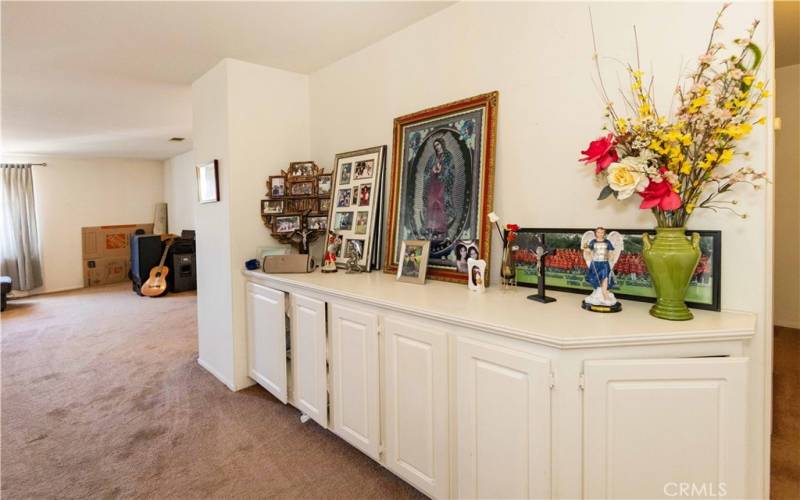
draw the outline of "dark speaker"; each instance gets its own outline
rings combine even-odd
[[[134,235],[131,241],[131,265],[130,276],[133,283],[133,290],[139,293],[139,289],[144,282],[148,279],[150,270],[159,264],[162,253],[162,244],[160,235]]]
[[[195,257],[195,253],[172,253],[170,271],[167,276],[171,291],[176,292],[182,292],[196,289],[196,280]]]

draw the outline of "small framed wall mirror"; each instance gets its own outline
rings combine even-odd
[[[196,168],[198,195],[198,199],[199,203],[211,203],[219,201],[219,187],[218,164],[218,160],[214,160],[203,164],[197,165]]]

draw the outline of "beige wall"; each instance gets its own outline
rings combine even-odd
[[[197,249],[199,362],[230,387],[238,389],[254,383],[247,375],[245,317],[245,282],[241,272],[245,261],[255,256],[257,247],[275,243],[260,216],[260,201],[265,195],[267,177],[287,168],[290,161],[309,159],[308,76],[226,58],[193,84],[194,142],[194,158],[197,163],[219,159],[220,202],[198,205],[196,209]]]
[[[3,161],[47,163],[47,167],[33,166],[34,191],[43,270],[43,287],[35,292],[40,293],[83,287],[81,227],[153,222],[155,204],[163,201],[163,165],[162,161],[111,159],[81,159],[62,157],[40,157],[4,156]]]
[[[517,3],[462,2],[441,11],[311,75],[311,119],[312,159],[329,168],[336,153],[385,143],[392,147],[392,119],[401,115],[492,90],[500,90],[495,183],[495,210],[506,221],[529,227],[576,227],[649,228],[656,224],[649,213],[638,210],[633,199],[626,203],[596,201],[600,186],[592,180],[592,168],[578,164],[579,151],[600,134],[603,108],[593,81],[592,43],[587,4],[567,2]],[[745,221],[729,214],[697,213],[691,222],[691,229],[722,229],[722,306],[726,308],[759,313],[757,335],[746,354],[751,358],[750,426],[766,432],[754,434],[750,455],[751,497],[763,496],[767,419],[765,357],[771,343],[765,334],[771,321],[771,222],[768,207],[769,188],[757,192],[744,186],[737,191],[741,209],[750,216]],[[656,74],[656,99],[663,112],[668,109],[680,69],[694,61],[706,46],[711,23],[719,3],[600,2],[592,8],[600,53],[626,61],[636,61],[631,26],[637,25],[643,68]],[[770,21],[769,4],[736,2],[722,21],[724,41],[739,35],[755,18]],[[767,127],[760,127],[741,145],[752,153],[750,164],[759,169],[770,170],[771,135]],[[618,102],[618,81],[626,81],[617,61],[603,58],[607,83]],[[755,40],[763,47],[769,46],[771,22],[763,23]],[[499,270],[499,241],[494,236],[492,272]],[[765,72],[771,76],[771,61],[767,62]]]
[[[776,69],[776,113],[782,120],[782,129],[776,133],[775,182],[775,226],[776,244],[774,250],[775,261],[774,294],[774,316],[776,324],[794,328],[800,328],[800,65],[793,65]]]
[[[168,205],[168,222],[169,232],[179,235],[182,230],[195,230],[195,214],[198,203],[197,198],[196,177],[193,152],[190,151],[164,161],[164,200]]]

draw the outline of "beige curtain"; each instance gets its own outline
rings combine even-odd
[[[32,172],[31,164],[0,164],[0,193],[2,197],[0,201],[0,231],[0,274],[13,278],[13,289],[26,291],[43,286],[39,252],[39,243],[35,212]]]

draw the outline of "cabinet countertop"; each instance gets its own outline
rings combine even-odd
[[[694,320],[678,322],[657,319],[649,315],[650,303],[622,300],[623,310],[619,313],[608,314],[594,313],[580,309],[583,295],[548,290],[548,295],[557,298],[556,302],[544,304],[528,300],[527,296],[535,293],[535,289],[520,287],[505,289],[498,285],[491,286],[483,293],[471,292],[465,284],[430,281],[423,285],[396,281],[394,277],[381,271],[359,274],[347,274],[343,271],[327,274],[316,271],[306,274],[271,274],[246,270],[242,272],[249,280],[282,289],[302,290],[400,312],[476,330],[508,336],[560,348],[578,348],[749,339],[754,333],[756,317],[753,313],[731,312],[717,312],[693,309]]]

